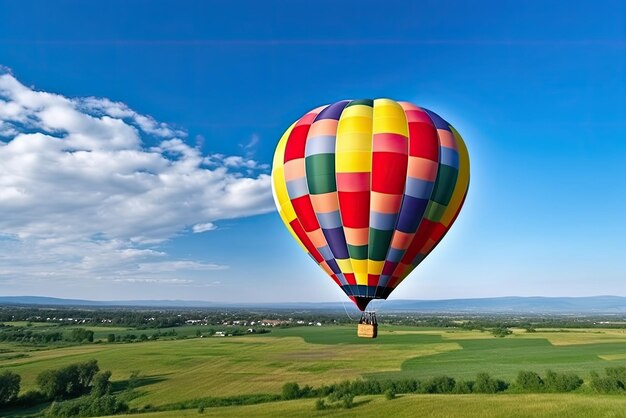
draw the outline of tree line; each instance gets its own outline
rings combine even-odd
[[[111,393],[110,371],[101,371],[95,359],[84,362],[71,364],[61,368],[41,371],[35,380],[39,389],[28,391],[20,395],[21,376],[13,371],[6,370],[0,373],[0,408],[13,407],[29,407],[52,401],[51,405],[44,411],[45,416],[54,417],[88,417],[115,414],[128,411],[128,405]]]

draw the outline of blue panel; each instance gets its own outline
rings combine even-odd
[[[394,230],[396,225],[396,221],[398,216],[397,214],[390,214],[375,212],[370,212],[370,228],[372,228],[384,231]]]
[[[387,255],[386,260],[391,261],[389,262],[399,263],[401,260],[406,251],[407,250],[401,249],[390,248]]]
[[[453,167],[457,169],[459,168],[459,155],[457,151],[453,149],[445,147],[440,147],[440,160],[441,164],[444,164]]]
[[[331,251],[328,245],[325,246],[320,248],[318,248],[318,250],[322,256],[326,261],[333,259],[334,259],[333,253]]]
[[[416,231],[423,216],[429,201],[428,199],[419,199],[405,195],[403,200],[401,209],[397,224],[396,229],[402,232],[408,233],[412,233]]]
[[[429,199],[432,193],[434,185],[434,182],[418,179],[411,177],[407,177],[405,189],[405,194],[412,197],[420,199]]]
[[[330,229],[342,227],[340,212],[336,211],[335,212],[321,213],[316,213],[317,218],[319,222],[321,228],[326,229]]]
[[[285,182],[286,183],[288,194],[290,199],[294,199],[308,194],[308,187],[306,178],[303,177],[301,178]]]
[[[334,154],[335,150],[336,136],[325,135],[323,136],[317,136],[308,138],[306,144],[305,152],[305,156],[309,156],[317,154]]]

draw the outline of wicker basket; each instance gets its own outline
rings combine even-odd
[[[358,337],[369,338],[376,338],[377,336],[377,328],[378,328],[377,324],[358,324],[358,326],[357,333]]]

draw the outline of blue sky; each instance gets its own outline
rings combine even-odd
[[[268,203],[267,176],[275,144],[286,127],[311,108],[342,99],[387,97],[410,101],[440,113],[464,135],[471,156],[472,178],[465,207],[446,239],[391,297],[428,299],[512,295],[625,295],[626,174],[626,6],[621,2],[553,2],[547,1],[405,2],[331,1],[254,2],[160,1],[57,2],[0,0],[0,63],[6,67],[4,93],[0,84],[0,101],[20,103],[30,122],[5,119],[13,128],[0,138],[7,145],[17,134],[84,135],[76,115],[107,116],[140,133],[115,149],[101,150],[104,157],[86,168],[78,159],[65,168],[61,153],[53,157],[58,164],[25,166],[26,154],[13,153],[4,167],[0,209],[0,294],[27,294],[98,299],[168,298],[250,302],[343,300],[344,295],[295,244]],[[152,185],[136,174],[155,169],[181,183]],[[137,206],[114,206],[114,217],[101,202],[115,198],[136,198]],[[45,121],[51,107],[67,112],[56,127]],[[99,118],[88,131],[102,139],[111,133]],[[40,95],[28,103],[29,92],[53,92],[59,100],[52,102]],[[137,152],[132,163],[125,160],[124,146]],[[9,190],[24,192],[34,200],[20,200]],[[59,190],[77,193],[58,203]],[[194,158],[206,158],[205,165],[193,166]],[[136,161],[150,158],[150,169]],[[172,174],[163,167],[178,165]],[[125,181],[111,185],[120,174]]]

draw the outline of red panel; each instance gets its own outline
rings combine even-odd
[[[436,224],[433,222],[423,218],[417,231],[409,247],[405,253],[400,264],[399,264],[394,273],[394,275],[400,275],[401,272],[399,270],[403,264],[411,264],[413,260],[424,246]]]
[[[352,173],[336,173],[337,190],[345,192],[355,192],[368,191],[369,193],[370,187],[370,172],[354,172]]]
[[[409,123],[409,155],[430,159],[437,162],[439,158],[439,140],[436,129],[432,124],[420,123]]]
[[[320,227],[314,211],[311,202],[309,195],[305,195],[292,200],[291,201],[295,212],[305,231],[310,232],[319,229]]]
[[[368,274],[368,286],[378,286],[379,278],[380,280],[380,275],[376,275]]]
[[[312,243],[305,232],[300,223],[296,218],[290,222],[290,225],[302,243],[309,252],[318,263],[320,263],[324,260],[319,252]]]
[[[440,241],[446,233],[447,229],[443,224],[439,223],[437,223],[433,229],[432,233],[431,234],[431,239],[436,242]]]
[[[431,125],[433,124],[431,119],[430,118],[427,113],[421,110],[406,110],[405,112],[407,119],[409,123],[414,122],[419,122],[426,123]]]
[[[354,273],[344,273],[344,276],[347,282],[351,285],[357,285]]]
[[[340,207],[340,211],[342,222],[344,227],[353,228],[362,228],[369,227],[370,197],[370,191],[358,192],[343,192],[339,191],[338,195]]]
[[[408,160],[407,154],[391,153],[383,152],[374,152],[372,158],[372,191],[390,194],[396,194],[403,195],[405,186]]]
[[[291,160],[305,157],[305,151],[306,141],[310,125],[301,125],[293,128],[286,143],[285,154],[284,161],[285,163]]]

